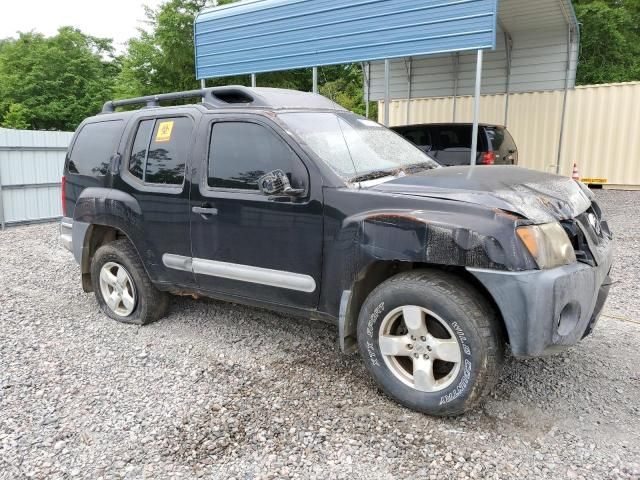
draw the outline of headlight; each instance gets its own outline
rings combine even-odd
[[[540,269],[546,269],[569,264],[575,262],[576,258],[573,246],[563,227],[557,222],[542,225],[521,227],[517,228],[517,234],[533,257]]]

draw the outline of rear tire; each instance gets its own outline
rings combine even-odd
[[[367,298],[360,312],[358,323],[358,345],[366,367],[386,394],[406,407],[435,416],[451,416],[461,414],[475,407],[494,385],[498,379],[504,358],[504,344],[498,319],[494,308],[480,292],[465,280],[446,272],[423,270],[399,274],[381,284]]]
[[[130,324],[143,325],[156,321],[165,315],[168,309],[169,301],[169,295],[165,292],[161,292],[153,286],[135,249],[127,239],[121,239],[104,245],[97,250],[91,262],[91,279],[94,292],[99,305],[103,312],[111,318],[120,322]]]

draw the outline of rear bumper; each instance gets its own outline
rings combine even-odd
[[[85,248],[85,238],[90,225],[90,224],[78,221],[68,217],[63,217],[61,221],[59,239],[61,244],[68,250],[72,252],[77,262],[82,265],[82,259],[84,258]]]
[[[63,217],[61,221],[60,228],[59,240],[63,247],[72,252],[73,252],[73,239],[72,235],[73,231],[73,219],[67,217]]]
[[[506,325],[513,355],[517,357],[536,357],[555,353],[565,348],[576,344],[593,330],[606,301],[611,283],[609,276],[612,260],[612,251],[610,247],[605,253],[599,265],[594,267],[579,262],[549,270],[520,272],[508,272],[478,269],[468,269],[485,287],[493,297],[500,310]]]

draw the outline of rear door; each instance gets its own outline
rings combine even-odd
[[[190,218],[189,201],[189,184],[185,179],[194,139],[197,117],[183,110],[163,110],[162,115],[142,114],[136,117],[129,130],[129,139],[120,171],[120,177],[114,180],[114,188],[134,196],[140,206],[141,212],[129,216],[131,223],[129,231],[141,238],[131,240],[137,245],[145,245],[145,251],[139,252],[144,262],[153,265],[155,270],[165,273],[157,281],[190,286],[195,283],[192,272],[166,268],[163,261],[163,255],[190,255],[189,222]]]
[[[311,179],[298,146],[288,141],[286,133],[269,120],[250,116],[239,116],[234,118],[219,118],[203,123],[199,136],[206,144],[194,183],[191,201],[191,236],[193,256],[192,265],[199,287],[209,291],[267,302],[312,309],[317,306],[321,280],[323,217],[321,185],[318,178]],[[277,169],[282,170],[289,178],[293,189],[304,189],[305,193],[299,197],[291,198],[266,196],[259,191],[257,181],[263,174]]]

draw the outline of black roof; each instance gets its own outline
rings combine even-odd
[[[343,107],[323,96],[317,94],[292,90],[272,88],[252,88],[241,86],[226,86],[163,94],[109,101],[104,104],[102,113],[112,113],[119,107],[137,105],[145,105],[149,107],[159,107],[161,102],[192,98],[200,98],[204,106],[211,108],[231,108],[235,107],[244,108],[291,109],[323,109],[346,111]]]

